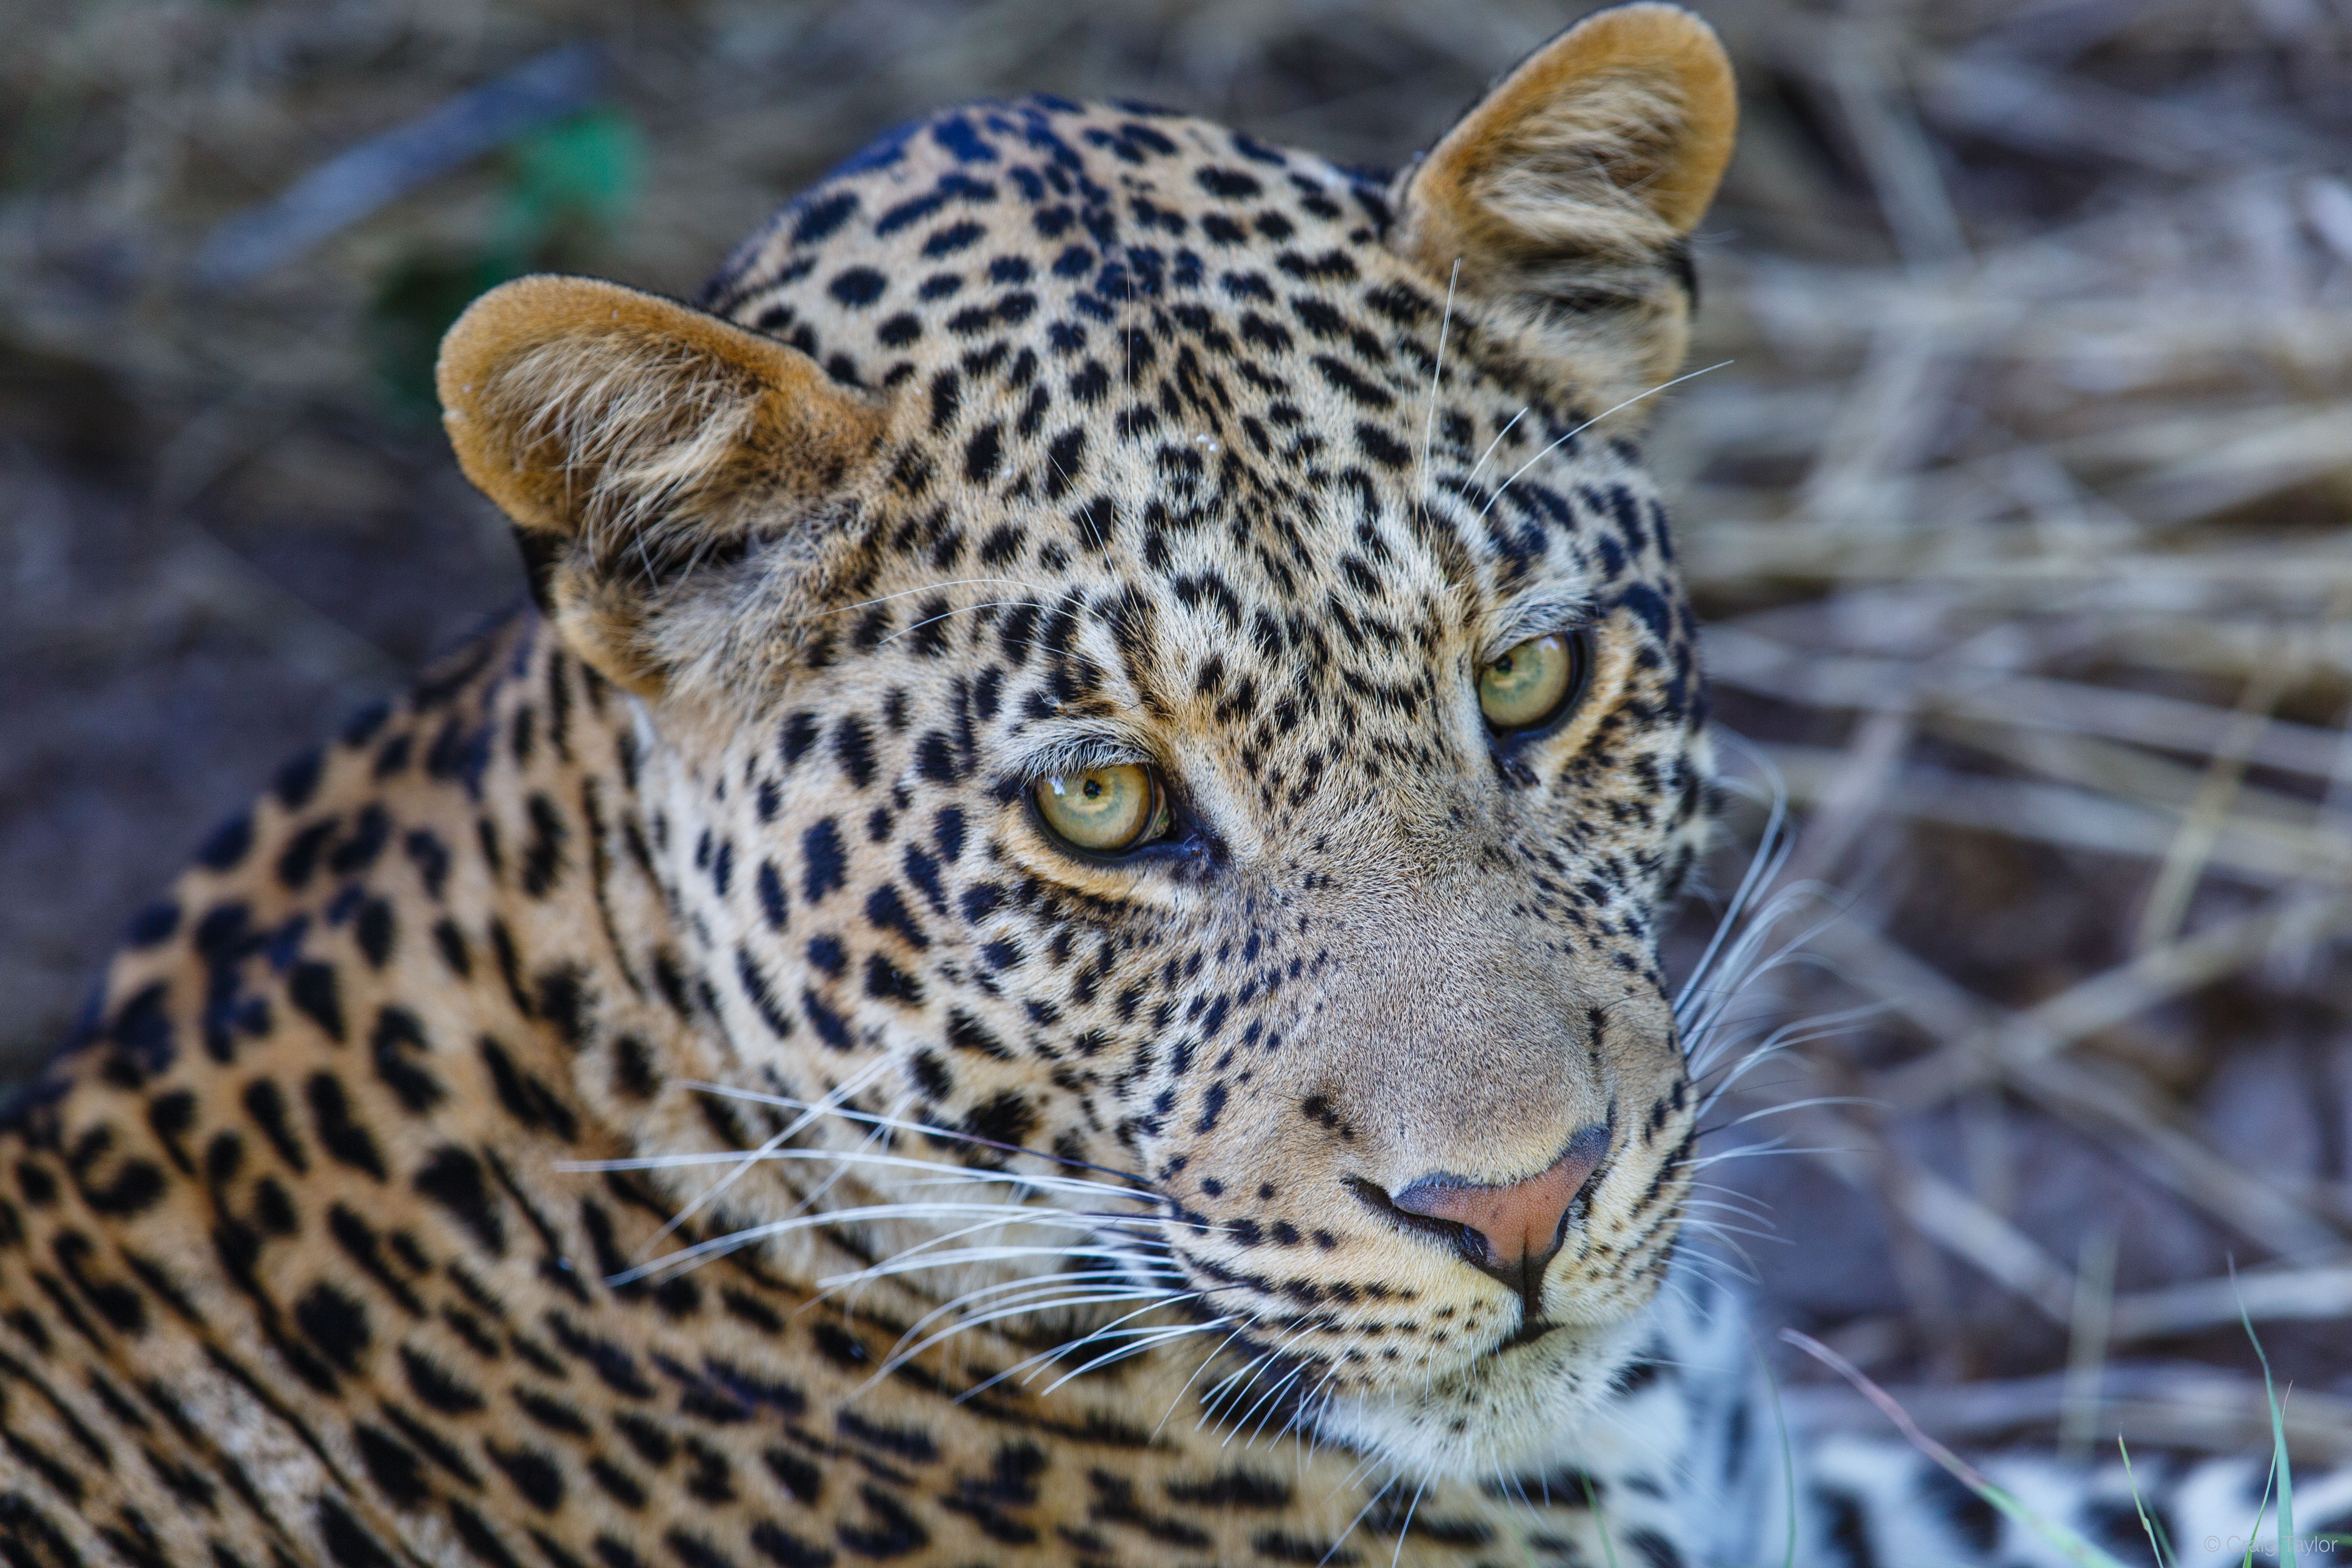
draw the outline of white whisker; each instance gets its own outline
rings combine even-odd
[[[903,597],[936,593],[964,586],[1013,586],[1043,595],[1051,594],[1049,587],[1016,579],[983,577],[954,580],[896,591],[838,606],[810,612],[794,619],[809,620],[854,612]]]
[[[893,1359],[929,1325],[944,1316],[959,1312],[966,1314],[956,1331],[996,1319],[978,1316],[971,1310],[983,1297],[1004,1296],[991,1310],[1000,1314],[1040,1313],[1056,1307],[1051,1299],[1058,1293],[1103,1301],[1148,1299],[1171,1300],[1183,1293],[1159,1286],[1138,1284],[1115,1268],[1043,1277],[1029,1277],[968,1290],[920,1317],[901,1336],[889,1353]]]
[[[1754,1220],[1767,1228],[1759,1231],[1744,1231],[1740,1233],[1785,1240],[1776,1229],[1771,1228],[1772,1223],[1769,1215],[1759,1215],[1748,1208],[1716,1200],[1686,1200],[1685,1210],[1706,1209],[1716,1210]],[[1726,1222],[1718,1220],[1706,1220],[1706,1225],[1728,1228]],[[1686,1224],[1693,1217],[1685,1214]]]
[[[1158,1199],[1160,1194],[1143,1179],[1126,1172],[1008,1144],[931,1124],[835,1106],[819,1106],[793,1097],[701,1080],[683,1080],[682,1087],[753,1102],[797,1110],[818,1110],[839,1118],[898,1131],[903,1131],[1045,1160],[1063,1166],[1093,1171],[1135,1184],[1125,1188],[1097,1183],[1101,1191],[1131,1199]],[[1024,1179],[1007,1174],[1007,1180]]]
[[[1066,1271],[1046,1276],[1024,1276],[970,1288],[923,1314],[906,1330],[892,1352],[942,1316],[967,1310],[987,1297],[1047,1297],[1056,1291],[1096,1289],[1106,1293],[1150,1288],[1135,1280],[1121,1268]]]
[[[1396,1548],[1392,1553],[1391,1568],[1395,1568],[1400,1559],[1406,1536],[1409,1532],[1412,1518],[1429,1483],[1424,1479],[1414,1494],[1409,1505],[1398,1535]]]
[[[1134,1336],[1130,1341],[1097,1355],[1040,1391],[1039,1397],[1048,1396],[1071,1379],[1198,1333],[1214,1331],[1231,1320],[1220,1319],[1208,1323],[1169,1326],[1163,1325],[1130,1330],[1124,1329],[1100,1337],[1107,1339]],[[1055,1353],[1066,1353],[1070,1347],[1063,1347]]]
[[[976,1261],[1008,1261],[1024,1257],[1048,1257],[1062,1259],[1102,1259],[1125,1266],[1122,1276],[1138,1285],[1144,1283],[1137,1275],[1156,1270],[1182,1279],[1173,1266],[1153,1261],[1126,1247],[1097,1245],[1025,1247],[1004,1244],[983,1247],[953,1248],[944,1253],[929,1250],[975,1235],[1002,1230],[1008,1222],[994,1217],[916,1243],[888,1259],[849,1273],[819,1279],[820,1292],[800,1310],[803,1310],[835,1292],[896,1276],[936,1268],[962,1266]],[[1149,1247],[1156,1245],[1155,1238],[1112,1231],[1112,1237]],[[1029,1279],[1067,1278],[1068,1270],[1049,1275],[1023,1277]]]
[[[1130,1278],[1133,1269],[1161,1272],[1175,1278],[1182,1278],[1173,1265],[1146,1261],[1131,1252],[1107,1247],[999,1247],[962,1248],[911,1259],[904,1254],[855,1273],[821,1277],[815,1283],[827,1291],[901,1274],[981,1262],[1005,1261],[1030,1257],[1118,1260],[1131,1265],[1129,1269],[1092,1270],[1087,1273],[1118,1273]],[[1069,1278],[1071,1271],[1065,1271],[1050,1278]]]
[[[1153,1436],[1155,1439],[1173,1415],[1184,1394],[1231,1342],[1244,1331],[1238,1327],[1215,1347],[1180,1387],[1167,1410],[1153,1429]]]
[[[1776,1233],[1727,1224],[1724,1222],[1686,1215],[1679,1222],[1684,1229],[1716,1236],[1738,1236],[1784,1246],[1795,1246],[1793,1239]]]
[[[1769,758],[1732,731],[1721,731],[1719,734],[1728,749],[1741,751],[1767,779],[1767,819],[1756,850],[1732,900],[1692,973],[1673,1004],[1673,1013],[1687,1032],[1691,1026],[1688,1011],[1690,1001],[1701,992],[1726,942],[1738,931],[1750,904],[1777,877],[1794,844],[1787,830],[1789,802],[1785,783]],[[1723,787],[1738,789],[1744,782],[1726,780]]]
[[[1393,1477],[1377,1489],[1345,1528],[1339,1531],[1315,1567],[1323,1568],[1366,1516],[1395,1483]]]
[[[1100,1217],[1071,1215],[1059,1211],[1019,1205],[963,1205],[942,1203],[875,1205],[794,1215],[713,1237],[608,1278],[606,1284],[617,1287],[655,1273],[673,1270],[773,1237],[823,1226],[895,1219],[936,1218],[991,1211],[1004,1224],[1024,1224],[1090,1232],[1099,1226]]]
[[[1627,399],[1578,426],[1538,451],[1509,477],[1478,514],[1479,520],[1483,520],[1511,485],[1546,455],[1602,420],[1622,410],[1675,385],[1730,364],[1732,361],[1727,360],[1678,376]]]
[[[1255,1373],[1255,1369],[1274,1356],[1274,1352],[1269,1351],[1262,1353],[1204,1392],[1202,1400],[1203,1413],[1202,1421],[1195,1426],[1196,1432],[1213,1415],[1228,1386],[1239,1380]]]
[[[1717,1163],[1733,1160],[1852,1152],[1852,1149],[1831,1146],[1790,1146],[1777,1138],[1718,1152],[1687,1163],[1687,1168],[1695,1171]]]
[[[568,1173],[687,1168],[713,1164],[795,1162],[823,1163],[929,1173],[923,1181],[907,1185],[1006,1185],[1034,1192],[1094,1196],[1139,1197],[1143,1194],[1076,1178],[982,1170],[927,1161],[907,1155],[818,1149],[783,1149],[764,1145],[753,1151],[679,1153],[556,1163],[555,1168]]]
[[[1765,956],[1765,950],[1780,923],[1799,907],[1828,893],[1818,883],[1799,883],[1775,895],[1725,952],[1721,962],[1729,973],[1719,988],[1712,993],[1713,1001],[1687,1028],[1686,1035],[1704,1040],[1717,1026],[1727,1007],[1746,985],[1802,952],[1807,943],[1844,915],[1841,910],[1807,929],[1802,934]]]
[[[1486,463],[1510,431],[1530,410],[1531,405],[1524,407],[1501,428],[1486,448],[1482,453],[1467,477],[1465,484],[1475,484],[1477,474],[1482,470]]]
[[[1249,1365],[1250,1377],[1231,1398],[1235,1403],[1254,1386],[1257,1376],[1265,1370],[1270,1370],[1268,1364],[1278,1361],[1289,1348],[1314,1330],[1310,1326],[1299,1328]],[[1239,1428],[1258,1407],[1256,1403],[1234,1424],[1234,1431],[1229,1434],[1221,1447],[1230,1443]],[[1213,1412],[1217,1404],[1225,1402],[1214,1390],[1204,1401],[1204,1407]],[[1307,1368],[1303,1365],[1276,1384],[1276,1391]]]
[[[1453,264],[1433,372],[1432,384],[1426,405],[1423,438],[1414,471],[1414,491],[1417,501],[1425,478],[1428,458],[1433,439],[1436,400],[1442,378],[1444,357],[1462,260],[1458,256]]]
[[[959,1401],[974,1396],[1004,1379],[1015,1377],[1097,1340],[1160,1332],[1167,1325],[1126,1331],[1119,1327],[1136,1316],[1170,1303],[1164,1300],[1136,1310],[1074,1341],[1068,1341],[1015,1363],[958,1396]],[[1223,1325],[1224,1319],[1208,1325],[1185,1325],[1187,1331],[1207,1330]],[[1195,1292],[1182,1298],[1188,1300],[1206,1292]]]
[[[1885,1015],[1889,1010],[1885,1003],[1874,1002],[1846,1009],[1814,1016],[1781,1026],[1742,1054],[1737,1060],[1702,1068],[1696,1076],[1705,1077],[1719,1071],[1722,1076],[1707,1089],[1698,1106],[1704,1115],[1734,1085],[1759,1067],[1788,1053],[1794,1047],[1842,1035],[1861,1022]]]
[[[862,1393],[895,1369],[921,1355],[925,1351],[959,1334],[1008,1318],[1041,1313],[1066,1307],[1143,1300],[1145,1304],[1114,1321],[1121,1324],[1133,1317],[1175,1302],[1192,1299],[1190,1294],[1175,1295],[1156,1289],[1108,1293],[1095,1292],[1068,1295],[1046,1302],[1017,1304],[969,1317],[900,1351],[898,1347],[858,1391]],[[1032,1357],[1006,1370],[1010,1372],[1031,1364],[1040,1357]],[[1066,1345],[1041,1354],[1049,1358],[1070,1347]],[[1074,1342],[1084,1344],[1095,1337],[1091,1335]]]
[[[1737,977],[1734,986],[1686,1037],[1686,1044],[1693,1058],[1694,1077],[1703,1079],[1726,1069],[1726,1059],[1744,1042],[1753,1038],[1753,1029],[1768,1019],[1760,1014],[1743,1017],[1735,1028],[1726,1014],[1733,995],[1782,968],[1813,964],[1815,960],[1800,947],[1820,932],[1817,926],[1767,961],[1760,960]],[[1790,1043],[1788,1032],[1810,1027],[1810,1021],[1783,1026],[1761,1045],[1749,1047],[1738,1065],[1741,1071],[1780,1054],[1780,1047]]]
[[[1699,1200],[1732,1208],[1766,1223],[1770,1223],[1771,1206],[1763,1199],[1722,1184],[1693,1180],[1691,1186],[1693,1191],[1702,1190],[1721,1194],[1717,1198]]]
[[[1866,1097],[1844,1096],[1819,1096],[1772,1105],[1749,1112],[1722,1125],[1717,1131],[1743,1125],[1772,1116],[1809,1108],[1826,1106],[1857,1106],[1885,1108],[1885,1102]]]
[[[717,1200],[750,1169],[758,1157],[772,1152],[814,1121],[819,1113],[813,1111],[775,1134],[753,1154],[744,1156],[723,1178],[705,1189],[663,1224],[639,1247],[635,1255],[639,1259],[709,1204]],[[880,1074],[887,1065],[887,1058],[877,1058],[835,1089],[826,1098],[845,1097]],[[804,1198],[800,1206],[805,1207],[809,1200]]]
[[[1102,1365],[1173,1340],[1223,1327],[1231,1320],[1220,1319],[1205,1323],[1167,1326],[1130,1331],[1118,1328],[1115,1324],[1076,1342],[1057,1354],[1097,1341],[1127,1335],[1139,1336],[1135,1343],[1089,1362],[1058,1378],[1041,1391],[1041,1397],[1049,1395],[1071,1380]],[[1117,1320],[1122,1325],[1127,1319]]]
[[[1044,607],[1036,598],[1021,600],[982,601],[968,605],[957,605],[904,627],[883,637],[875,645],[877,648],[957,614],[995,608]],[[1078,596],[1075,591],[1057,596],[1066,601]],[[1060,650],[1071,653],[1076,650]]]
[[[1245,1412],[1236,1424],[1236,1434],[1240,1426],[1245,1424],[1259,1406],[1265,1406],[1266,1411],[1246,1441],[1246,1446],[1255,1446],[1264,1433],[1265,1426],[1280,1412],[1279,1396],[1284,1389],[1302,1376],[1308,1369],[1310,1363],[1303,1363],[1270,1387],[1250,1412]],[[1229,1444],[1233,1439],[1230,1434],[1225,1441]]]

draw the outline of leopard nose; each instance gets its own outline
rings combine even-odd
[[[1607,1125],[1595,1123],[1578,1131],[1552,1163],[1537,1174],[1514,1183],[1478,1185],[1441,1173],[1420,1177],[1391,1195],[1397,1210],[1462,1227],[1465,1244],[1473,1235],[1484,1244],[1484,1257],[1473,1260],[1532,1300],[1544,1266],[1559,1249],[1570,1207],[1607,1153],[1611,1139]]]

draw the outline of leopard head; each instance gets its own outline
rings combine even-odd
[[[1693,298],[1686,246],[1727,158],[1735,109],[1728,65],[1706,26],[1675,6],[1638,3],[1591,16],[1507,74],[1425,156],[1386,181],[1194,119],[1045,100],[973,105],[897,131],[786,206],[691,307],[585,279],[528,278],[485,296],[450,332],[439,371],[449,430],[467,474],[512,517],[554,633],[636,701],[631,774],[692,1016],[661,1049],[670,1089],[640,1104],[583,1082],[645,1147],[707,1146],[685,1082],[706,1078],[861,1109],[866,1143],[1024,1176],[1075,1246],[1107,1206],[1119,1265],[1166,1289],[1171,1321],[1213,1325],[1292,1421],[1431,1474],[1534,1458],[1627,1363],[1675,1247],[1696,1107],[1655,957],[1659,922],[1702,837],[1708,770],[1694,634],[1658,498],[1633,445],[1647,394],[1675,374]],[[886,1256],[940,1231],[883,1163],[825,1188]],[[809,1190],[787,1179],[732,1194],[747,1221],[790,1213]]]

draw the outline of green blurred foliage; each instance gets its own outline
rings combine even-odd
[[[430,422],[438,412],[432,374],[441,336],[472,300],[497,284],[529,272],[574,268],[597,237],[627,218],[643,185],[644,135],[636,121],[624,110],[601,106],[521,138],[504,151],[501,196],[496,216],[478,246],[465,252],[419,251],[404,256],[386,269],[377,284],[365,321],[369,358],[376,392],[389,413],[407,422]]]

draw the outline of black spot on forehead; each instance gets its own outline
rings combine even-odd
[[[1202,264],[1182,244],[1211,212],[1236,205],[1260,230],[1286,240],[1311,226],[1321,239],[1289,260],[1297,275],[1313,279],[1353,277],[1345,232],[1318,210],[1341,211],[1330,198],[1362,184],[1364,177],[1275,151],[1211,125],[1170,115],[1152,124],[1122,112],[1036,98],[946,111],[885,135],[840,165],[745,247],[703,293],[707,304],[779,324],[777,289],[805,284],[813,253],[830,252],[865,270],[815,268],[845,306],[872,302],[877,253],[958,257],[997,230],[1012,244],[1031,237],[1068,241],[1052,259],[1055,277],[1083,287],[1074,303],[1082,314],[1103,314],[1111,304],[1199,282]],[[1042,258],[1000,255],[988,262],[987,279],[995,286],[1025,283]],[[1243,164],[1293,169],[1287,190],[1269,186]],[[953,289],[961,279],[934,278],[932,285]]]
[[[882,137],[790,207],[714,281],[709,296],[751,319],[790,320],[819,358],[836,353],[899,390],[893,514],[882,531],[929,592],[900,622],[877,613],[839,628],[859,650],[946,661],[982,652],[1003,662],[969,698],[982,723],[1003,703],[1030,718],[1106,699],[1099,648],[1071,639],[1080,622],[1110,629],[1128,687],[1148,703],[1192,690],[1200,658],[1170,652],[1196,634],[1283,667],[1221,680],[1213,702],[1253,772],[1332,765],[1313,754],[1318,726],[1351,725],[1364,743],[1340,760],[1367,771],[1427,762],[1430,705],[1445,700],[1432,658],[1509,598],[1547,584],[1606,616],[1622,605],[1660,647],[1684,637],[1654,501],[1622,475],[1631,456],[1571,435],[1580,420],[1435,285],[1385,249],[1377,179],[1192,120],[1033,99],[948,110]],[[914,773],[941,784],[967,776],[971,742],[913,717]],[[1055,618],[1032,595],[943,583],[961,573],[1092,585]],[[797,879],[814,900],[836,885],[828,856],[804,845]],[[835,735],[834,755],[853,785],[870,778],[867,745]],[[1180,612],[1148,626],[1116,609],[1131,595]],[[818,737],[788,722],[780,750],[790,764]],[[1691,710],[1691,683],[1676,681],[1656,714]],[[1441,323],[1450,331],[1444,375],[1434,375]]]

